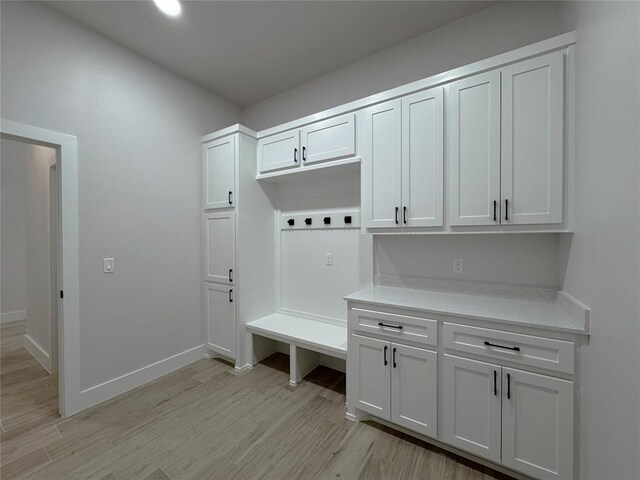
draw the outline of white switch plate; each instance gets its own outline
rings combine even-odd
[[[326,265],[328,266],[332,266],[333,264],[333,256],[331,253],[327,253],[326,256]]]
[[[104,273],[110,273],[114,272],[115,267],[114,258],[104,258],[103,261],[103,269]]]
[[[462,274],[463,272],[463,259],[453,259],[453,272]]]

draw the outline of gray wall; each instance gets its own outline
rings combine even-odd
[[[566,17],[567,7],[563,2],[504,2],[419,36],[262,101],[244,108],[241,123],[258,131],[267,128],[386,90],[523,46],[572,30],[574,26],[571,17]]]
[[[14,312],[23,312],[22,316],[26,315],[25,213],[25,198],[24,187],[26,183],[26,163],[12,160],[22,156],[23,143],[2,139],[0,143],[1,149],[0,154],[1,204],[0,247],[1,277],[0,281],[1,287],[0,299],[2,315]]]
[[[581,390],[582,428],[581,468],[584,479],[640,479],[640,352],[640,216],[640,3],[605,2],[597,3],[586,2],[577,8],[578,40],[577,48],[576,205],[575,232],[572,239],[566,238],[560,248],[566,264],[564,289],[592,308],[592,333],[589,344],[583,347],[580,366],[583,382]]]
[[[20,2],[1,2],[1,117],[77,136],[79,152],[80,299],[80,349],[81,387],[88,388],[174,355],[201,344],[200,217],[200,136],[239,121],[240,110],[225,100],[169,72],[40,5]],[[106,275],[102,273],[102,257],[116,258],[116,272]]]

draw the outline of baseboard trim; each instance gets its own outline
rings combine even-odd
[[[22,320],[27,320],[26,310],[19,310],[17,311],[7,312],[0,314],[0,323],[5,323]]]
[[[186,366],[205,357],[205,345],[200,345],[167,358],[121,376],[98,385],[85,389],[80,392],[80,411],[106,401],[159,378],[160,377]]]
[[[24,347],[43,367],[50,374],[52,373],[51,368],[51,362],[50,355],[34,340],[26,333],[23,337],[23,343]]]
[[[253,369],[253,365],[249,364],[246,364],[242,366],[237,366],[236,364],[235,368],[234,366],[235,372],[239,373],[247,371]]]

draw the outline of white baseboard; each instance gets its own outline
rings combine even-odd
[[[26,310],[17,310],[19,311],[6,312],[1,314],[0,319],[0,323],[5,323],[22,320],[26,320],[27,318],[26,314]]]
[[[205,349],[204,345],[200,345],[121,376],[98,385],[85,389],[80,392],[80,411],[108,400],[188,365],[205,357]]]
[[[244,364],[246,365],[240,366],[236,365],[234,368],[237,373],[239,373],[253,369],[253,365],[249,364]]]
[[[47,372],[51,374],[51,362],[50,355],[36,342],[26,333],[23,337],[23,344],[25,349],[44,367]]]

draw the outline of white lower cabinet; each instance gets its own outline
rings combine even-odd
[[[235,359],[236,349],[236,316],[235,287],[217,284],[205,283],[205,317],[207,321],[207,348],[230,359]]]
[[[355,382],[356,408],[425,435],[437,437],[437,356],[436,352],[353,334],[351,338],[350,351],[354,352],[356,368]]]
[[[499,462],[501,458],[501,367],[493,364],[448,355],[444,355],[444,416],[443,441],[480,456]]]
[[[475,454],[503,464],[508,467],[540,479],[573,479],[573,382],[552,377],[444,354],[444,417],[443,441]]]
[[[437,352],[422,349],[404,345],[391,343],[391,421],[397,424],[422,434],[433,437],[437,437]]]
[[[573,440],[574,436],[573,421],[574,417],[573,404],[573,382],[505,367],[502,370],[503,395],[502,412],[502,463],[509,467],[540,479],[573,479]]]

